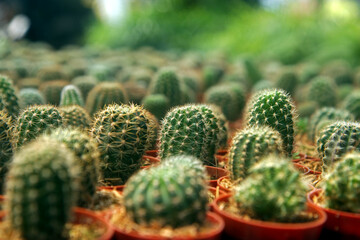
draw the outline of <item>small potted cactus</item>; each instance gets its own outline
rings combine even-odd
[[[324,212],[313,207],[307,208],[306,201],[306,195],[307,187],[300,177],[300,173],[293,167],[289,159],[276,155],[271,155],[264,158],[250,169],[248,177],[235,186],[234,193],[222,196],[215,200],[213,205],[214,211],[223,217],[225,221],[225,233],[231,237],[237,239],[317,239],[320,235],[321,229],[326,220],[326,216]]]

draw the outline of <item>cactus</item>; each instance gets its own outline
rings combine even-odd
[[[86,108],[89,113],[91,116],[95,114],[98,111],[102,109],[107,105],[116,103],[117,104],[126,103],[128,100],[126,93],[124,89],[120,83],[104,82],[103,82],[92,89],[89,93],[88,97],[86,101]]]
[[[149,119],[147,118],[145,110],[140,106],[134,105],[120,105],[114,104],[97,113],[91,129],[91,135],[97,140],[104,164],[103,169],[102,169],[105,181],[113,185],[119,185],[124,184],[131,175],[140,168],[142,157],[146,150],[150,128],[149,127]]]
[[[60,107],[59,109],[61,112],[63,119],[63,124],[64,126],[73,127],[78,127],[82,129],[89,129],[91,121],[91,119],[89,115],[84,108],[81,107],[77,105],[72,105],[74,106],[68,106]]]
[[[219,83],[224,74],[224,69],[221,69],[223,68],[217,66],[213,66],[209,65],[210,66],[206,66],[203,70],[203,74],[204,88],[205,90]]]
[[[250,169],[250,175],[235,188],[235,193],[233,198],[241,215],[246,215],[254,219],[265,221],[278,222],[296,222],[299,218],[300,213],[306,210],[306,198],[307,186],[302,182],[300,174],[293,166],[290,160],[276,155],[269,155]]]
[[[272,81],[264,80],[262,80],[258,82],[253,86],[252,91],[252,93],[256,93],[261,91],[263,90],[270,89],[274,88],[274,83],[270,82]]]
[[[48,66],[50,67],[46,67],[39,70],[37,76],[40,79],[44,82],[56,80],[63,80],[67,78],[66,74],[61,71],[61,67],[59,66]]]
[[[13,132],[13,145],[15,149],[32,140],[47,130],[50,129],[56,128],[62,125],[62,117],[58,109],[52,106],[48,105],[44,105],[40,106],[31,106],[23,110],[23,111],[18,118],[15,126]]]
[[[307,84],[310,80],[319,75],[320,71],[320,67],[316,64],[311,63],[311,64],[306,65],[302,70],[300,74],[300,83],[303,84]]]
[[[243,180],[247,177],[249,173],[249,169],[255,164],[262,158],[267,155],[272,153],[279,154],[283,154],[282,140],[280,134],[276,131],[266,126],[262,126],[260,127],[256,126],[254,127],[250,127],[240,131],[236,134],[231,143],[231,146],[229,152],[229,167],[231,175],[231,179],[235,181],[239,179]]]
[[[57,141],[49,139],[40,138],[26,146],[14,155],[14,159],[10,167],[6,189],[6,196],[5,206],[12,229],[17,230],[23,239],[67,239],[64,233],[65,225],[70,219],[72,207],[74,206],[77,199],[79,170],[74,154],[63,145]]]
[[[225,129],[221,120],[217,117],[218,115],[210,106],[204,105],[186,105],[181,107],[177,107],[168,112],[163,121],[160,136],[160,158],[163,159],[170,156],[180,154],[187,154],[192,155],[202,160],[204,164],[211,165],[216,165],[214,155],[219,148],[221,142],[227,133],[224,133]]]
[[[0,111],[0,150],[1,148],[0,155],[0,194],[4,194],[3,193],[5,178],[5,174],[6,176],[8,170],[8,166],[12,157],[13,153],[11,141],[11,118],[7,115],[6,111]]]
[[[149,95],[144,98],[142,102],[143,105],[145,109],[146,109],[154,115],[155,115],[158,120],[161,120],[165,115],[170,107],[169,101],[167,97],[162,94],[156,94],[152,95]]]
[[[332,122],[343,120],[344,121],[353,121],[354,117],[351,113],[346,110],[336,109],[332,107],[323,107],[314,113],[311,117],[309,125],[309,139],[315,142],[316,140],[315,138],[320,131],[322,130],[321,127],[325,127],[322,123],[326,121],[327,123],[328,124]]]
[[[206,181],[204,180],[205,172],[204,167],[201,166],[201,162],[195,158],[191,158],[190,161],[180,161],[188,156],[179,156],[177,160],[172,163],[165,164],[139,172],[128,181],[124,190],[124,199],[127,215],[135,222],[141,225],[146,226],[172,227],[174,228],[189,225],[196,223],[199,224],[203,223],[206,217],[207,205],[208,200],[206,186]]]
[[[185,85],[187,86],[189,90],[193,92],[196,97],[198,93],[199,93],[201,89],[199,81],[196,77],[188,76],[184,76],[182,79]]]
[[[358,122],[360,119],[360,91],[356,91],[354,92],[344,99],[343,106],[344,108],[354,115],[355,118]]]
[[[17,117],[19,113],[19,105],[17,96],[15,95],[15,91],[13,85],[12,80],[5,76],[1,75],[0,76],[0,92],[2,109],[0,110],[6,110],[9,115],[13,118]]]
[[[323,163],[322,167],[323,171],[323,174],[333,167],[334,163],[340,160],[344,154],[357,150],[358,152],[360,149],[360,124],[356,122],[351,122],[339,121],[329,125],[321,131],[317,140],[317,149]]]
[[[296,87],[299,81],[297,76],[295,72],[294,71],[289,69],[282,73],[282,74],[276,83],[276,87],[284,90],[292,95],[294,94]]]
[[[92,202],[94,194],[95,194],[98,182],[100,178],[100,153],[97,148],[98,147],[94,139],[90,138],[87,133],[77,129],[73,128],[61,129],[63,128],[57,128],[49,134],[47,139],[55,139],[60,142],[64,144],[69,149],[73,151],[78,160],[81,167],[81,179],[79,192],[79,196],[77,206],[83,207],[87,207]]]
[[[275,89],[270,90],[265,90],[254,95],[250,101],[250,103],[248,106],[248,112],[247,121],[248,125],[267,125],[273,128],[279,132],[282,138],[283,143],[283,147],[288,156],[291,156],[293,148],[294,142],[294,124],[295,112],[294,105],[290,97],[283,90]]]
[[[36,89],[32,88],[23,88],[19,93],[19,104],[21,109],[23,109],[29,106],[34,105],[41,105],[45,104],[45,100],[41,93]]]
[[[325,206],[332,209],[356,213],[360,213],[360,206],[359,202],[360,196],[360,178],[359,174],[360,170],[360,152],[354,152],[345,155],[339,162],[334,165],[334,169],[326,175],[322,184],[322,189],[324,189],[325,201]]]
[[[310,87],[309,85],[308,99],[317,103],[320,107],[325,106],[335,106],[337,102],[336,86],[332,80],[332,79],[325,77],[320,76],[315,78],[309,83]]]
[[[72,80],[72,84],[76,86],[80,91],[82,95],[84,100],[86,100],[89,93],[96,85],[97,83],[95,78],[91,76],[82,76],[80,77],[76,77],[76,78]]]
[[[335,80],[336,85],[341,86],[341,85],[345,85],[347,84],[352,85],[354,81],[354,76],[353,76],[351,67],[348,62],[347,62],[343,60],[334,60],[326,65],[323,69],[322,74],[326,76],[328,76]]]
[[[251,59],[245,59],[244,62],[243,62],[246,74],[246,76],[250,86],[253,86],[263,78],[261,73],[260,71],[255,64]]]
[[[312,114],[317,111],[318,106],[316,102],[312,101],[307,101],[300,103],[297,107],[298,113],[300,118],[307,118],[311,117]]]
[[[58,80],[54,80],[56,81],[52,81],[46,82],[40,85],[40,90],[45,98],[47,103],[50,104],[58,106],[60,102],[61,92],[64,87],[70,83],[68,81]]]
[[[148,137],[147,140],[146,149],[148,150],[152,150],[156,149],[157,142],[158,138],[158,134],[159,126],[158,122],[155,116],[148,111],[145,111],[146,116],[149,121],[148,127],[149,127]]]
[[[183,104],[185,100],[181,90],[183,84],[173,69],[169,68],[164,68],[158,71],[158,73],[151,83],[150,86],[149,94],[151,95],[158,94],[162,94],[168,98],[169,103],[170,107],[172,107]]]
[[[76,86],[72,85],[66,85],[62,90],[60,100],[60,106],[66,106],[75,105],[84,106],[84,101],[80,91]]]

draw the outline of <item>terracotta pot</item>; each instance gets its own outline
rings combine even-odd
[[[158,150],[149,150],[145,152],[145,156],[149,156],[156,157],[158,156]]]
[[[235,239],[250,240],[260,239],[277,240],[314,240],[319,238],[323,226],[326,220],[326,214],[320,209],[309,206],[308,211],[315,213],[320,217],[312,222],[300,223],[279,223],[248,219],[245,219],[220,209],[218,203],[225,202],[233,195],[229,194],[220,197],[216,199],[213,205],[214,211],[220,215],[225,220],[225,228],[224,232],[230,237]]]
[[[222,196],[227,194],[227,193],[218,188],[214,187],[208,187],[208,191],[212,193],[215,197],[214,201],[210,203],[210,209],[212,209],[212,205],[216,198],[217,198],[216,195],[218,195],[218,197]]]
[[[231,192],[231,189],[226,188],[220,183],[225,179],[231,179],[227,176],[226,176],[219,178],[217,181],[217,185],[220,189],[221,190],[224,192],[229,193]]]
[[[101,186],[97,188],[98,191],[103,190],[113,191],[114,190],[120,192],[121,194],[123,190],[125,186],[126,185],[119,185],[115,186]]]
[[[310,173],[310,169],[307,167],[297,163],[293,163],[293,164],[297,170],[298,170],[302,173],[305,174],[305,175]]]
[[[228,151],[229,150],[222,149],[224,150],[219,150],[215,155],[215,157],[218,163],[222,163],[222,162],[226,165],[228,161],[228,155],[227,157]]]
[[[303,160],[308,160],[317,161],[315,162],[321,161],[321,159],[309,156],[305,154],[300,153],[299,156],[301,157],[298,159],[293,159],[292,162],[298,164],[298,165],[306,168],[306,167],[298,163]],[[316,171],[309,169],[309,172],[307,174],[321,175],[321,172],[320,171]]]
[[[207,212],[207,220],[214,224],[214,228],[213,226],[208,232],[199,234],[197,236],[193,237],[185,237],[187,236],[182,237],[178,236],[170,239],[178,240],[220,240],[220,237],[225,225],[223,219],[216,214],[211,212]],[[136,232],[126,233],[119,229],[115,228],[115,239],[124,240],[163,240],[168,239],[170,238],[163,237],[159,235],[147,235],[145,236],[140,234]]]
[[[309,205],[315,208],[320,209],[326,212],[327,216],[327,220],[324,227],[329,231],[324,235],[335,236],[339,239],[360,239],[360,214],[353,213],[342,211],[326,208],[321,207],[313,202],[313,198],[320,195],[322,191],[321,189],[316,189],[308,194],[308,201]]]
[[[160,159],[156,157],[149,155],[145,155],[142,157],[143,161],[147,161],[146,160],[150,162],[150,165],[144,166],[139,167],[142,169],[146,169],[154,165],[156,165],[160,163]]]
[[[209,166],[205,166],[207,173],[209,176],[211,180],[208,181],[209,186],[212,187],[216,187],[217,185],[217,179],[221,178],[219,177],[228,176],[229,174],[229,173],[226,169],[222,168],[215,167]]]

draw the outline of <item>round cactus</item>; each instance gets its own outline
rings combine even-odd
[[[12,80],[7,77],[3,75],[0,75],[0,90],[1,102],[3,106],[3,109],[7,111],[7,112],[12,118],[16,118],[18,116],[19,112],[19,105],[17,96],[15,95],[15,91],[13,85]]]
[[[256,93],[263,90],[270,89],[274,88],[274,83],[270,82],[272,81],[266,80],[262,80],[258,82],[253,86],[252,91],[254,93]]]
[[[64,87],[70,83],[68,81],[60,80],[56,80],[52,81],[46,82],[40,85],[40,89],[48,104],[56,105],[56,106],[60,104],[60,102],[61,92]]]
[[[299,80],[295,72],[294,71],[289,69],[290,70],[287,70],[283,73],[282,74],[276,83],[276,87],[284,90],[292,95],[294,93]]]
[[[89,93],[96,85],[97,83],[95,78],[91,76],[79,76],[81,77],[76,77],[76,78],[72,80],[72,84],[76,86],[80,91],[82,95],[84,100],[86,100]]]
[[[167,97],[162,94],[152,94],[154,95],[149,95],[144,98],[142,102],[143,105],[145,109],[146,109],[154,115],[155,115],[158,120],[161,120],[165,115],[170,107],[169,101]]]
[[[97,141],[102,156],[103,164],[103,173],[105,181],[113,185],[123,185],[131,175],[136,171],[140,169],[142,157],[146,150],[150,130],[149,125],[149,119],[147,118],[146,111],[141,106],[133,105],[120,105],[114,104],[97,113],[91,129],[91,134]]]
[[[0,172],[0,194],[3,194],[3,191],[5,179],[5,175],[6,175],[8,170],[8,166],[12,157],[13,153],[11,141],[11,135],[10,131],[11,127],[11,119],[12,118],[7,115],[6,111],[2,110],[4,111],[0,111],[0,150],[1,148],[0,155],[0,167],[1,165]]]
[[[210,66],[206,66],[203,70],[203,74],[204,88],[205,90],[219,83],[224,74],[224,69],[221,68],[221,67],[209,65]]]
[[[239,131],[232,140],[231,145],[229,152],[229,167],[231,175],[230,175],[232,180],[235,181],[239,179],[244,179],[248,176],[250,168],[255,164],[262,158],[267,155],[273,153],[278,154],[282,154],[283,152],[282,142],[280,134],[276,131],[266,126],[260,126],[262,127],[255,126]]]
[[[306,198],[307,186],[302,182],[300,174],[293,166],[291,160],[274,155],[270,155],[251,168],[249,176],[237,186],[235,188],[235,193],[233,197],[240,213],[249,216],[254,219],[265,221],[280,222],[291,222],[295,221],[301,213],[306,210]]]
[[[206,180],[204,180],[205,172],[202,168],[202,175],[198,172],[201,167],[201,162],[195,158],[190,161],[182,161],[179,158],[175,165],[169,163],[145,170],[139,172],[128,181],[124,190],[124,199],[127,215],[136,223],[147,226],[155,226],[163,227],[168,226],[176,228],[196,223],[200,224],[204,222],[206,216],[208,196],[207,198]],[[197,160],[197,166],[194,170],[194,160]],[[191,165],[187,165],[187,163],[191,162]],[[186,159],[186,156],[181,157]]]
[[[45,100],[41,93],[36,89],[32,88],[23,88],[19,93],[19,104],[21,109],[23,109],[32,105],[41,105],[45,104]]]
[[[312,101],[306,101],[301,103],[297,106],[297,110],[300,118],[307,118],[311,117],[312,114],[317,111],[318,106],[316,102]]]
[[[79,167],[73,153],[57,141],[49,139],[40,138],[35,141],[27,145],[14,155],[14,159],[10,167],[6,189],[6,196],[5,207],[12,228],[18,231],[23,239],[65,239],[64,233],[65,225],[70,218],[72,209],[77,199],[79,172]]]
[[[325,201],[325,206],[329,208],[344,211],[356,213],[360,213],[360,178],[359,174],[360,170],[360,152],[354,152],[345,155],[339,162],[334,165],[334,169],[326,175],[322,184],[322,188],[324,189]]]
[[[75,105],[84,106],[84,101],[83,99],[80,91],[76,86],[72,85],[66,85],[62,90],[60,100],[60,106],[66,106]]]
[[[91,119],[89,115],[84,108],[81,107],[77,105],[71,105],[73,106],[68,106],[60,107],[59,109],[61,112],[63,119],[63,125],[69,127],[78,127],[82,129],[87,129],[90,127]]]
[[[227,133],[224,133],[224,128],[221,121],[217,116],[217,113],[213,111],[211,107],[206,105],[186,105],[181,107],[177,107],[168,112],[163,121],[160,136],[160,158],[163,159],[170,156],[180,154],[186,154],[193,155],[202,160],[206,165],[216,165],[214,155],[219,148],[221,142]]]
[[[320,107],[325,106],[335,106],[337,102],[336,83],[335,85],[331,78],[324,77],[320,76],[315,78],[309,83],[310,87],[309,85],[308,99],[317,103]]]
[[[262,75],[260,71],[257,67],[255,63],[250,59],[245,59],[243,63],[244,64],[244,68],[246,73],[247,79],[251,87],[252,86],[253,86],[258,82],[263,79]]]
[[[56,128],[62,125],[62,117],[58,109],[52,106],[46,105],[39,106],[31,106],[23,110],[23,111],[18,118],[13,131],[13,147],[17,148],[28,142],[32,140],[47,130],[50,129]]]
[[[126,103],[128,100],[126,93],[124,89],[120,83],[110,82],[103,82],[95,87],[89,92],[88,97],[86,103],[86,108],[89,113],[91,116],[95,114],[98,111],[102,109],[107,105],[116,103],[117,104]]]
[[[287,155],[291,157],[294,143],[294,122],[295,112],[294,105],[290,97],[283,90],[275,89],[271,90],[265,90],[254,95],[251,100],[248,106],[248,112],[247,121],[248,125],[265,125],[269,126],[273,128],[279,132],[282,138],[283,143],[283,147]]]
[[[360,124],[356,122],[350,122],[340,121],[329,125],[322,130],[317,141],[317,149],[320,156],[323,162],[323,174],[333,167],[334,163],[340,160],[344,154],[357,150],[358,152],[360,149]]]
[[[354,115],[356,120],[359,121],[360,119],[360,91],[356,91],[351,94],[347,96],[344,100],[344,105],[343,103],[344,108]]]
[[[146,116],[149,121],[148,127],[149,127],[148,137],[147,140],[146,149],[148,150],[152,150],[156,149],[157,142],[158,138],[158,134],[159,126],[158,122],[155,116],[149,112],[147,111],[145,111]]]
[[[51,66],[43,68],[38,71],[37,77],[43,81],[44,82],[55,80],[59,80],[66,79],[67,77],[63,71],[62,71],[60,66],[53,65],[55,66]]]

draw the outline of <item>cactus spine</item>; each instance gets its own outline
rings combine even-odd
[[[60,107],[59,109],[61,112],[63,119],[63,125],[69,127],[78,127],[82,129],[87,129],[90,127],[91,119],[89,115],[84,108],[81,107],[77,105],[74,105],[70,106]]]
[[[64,106],[75,105],[84,106],[84,101],[83,99],[80,91],[76,86],[72,85],[66,85],[62,90],[60,100],[60,106]]]

